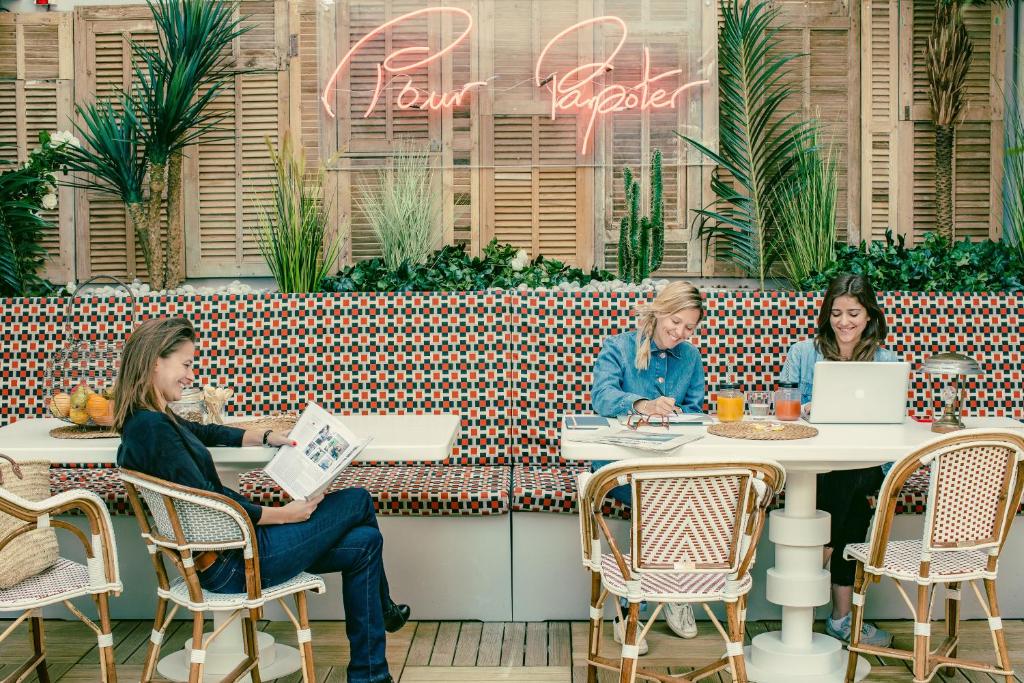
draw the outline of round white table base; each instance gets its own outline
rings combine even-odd
[[[844,683],[848,660],[848,653],[839,641],[826,635],[817,633],[813,634],[810,647],[801,648],[795,652],[783,644],[780,632],[767,632],[754,637],[751,645],[744,648],[748,680],[760,683]],[[855,680],[860,681],[870,673],[871,667],[864,657],[858,657]]]
[[[220,681],[244,659],[240,619],[236,619],[220,634],[206,652],[203,681]],[[257,635],[260,658],[259,668],[261,679],[265,681],[283,677],[301,669],[301,658],[298,649],[276,643],[272,635],[260,631]],[[192,639],[188,638],[184,648],[165,657],[158,662],[157,669],[161,676],[173,681],[188,682]],[[230,613],[215,612],[213,625],[217,628]],[[246,676],[245,681],[251,680]]]

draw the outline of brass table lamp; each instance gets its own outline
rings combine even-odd
[[[977,361],[961,354],[951,352],[937,354],[927,359],[921,367],[924,372],[931,375],[953,375],[952,385],[944,387],[940,395],[945,405],[942,416],[933,422],[931,431],[939,433],[946,433],[966,428],[961,418],[962,414],[966,390],[965,386],[960,382],[959,377],[975,376],[981,374],[981,367]]]

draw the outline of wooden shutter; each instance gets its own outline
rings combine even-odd
[[[269,271],[259,249],[257,235],[261,207],[271,207],[276,178],[267,145],[267,140],[277,148],[289,124],[291,109],[289,5],[285,0],[244,0],[238,9],[251,29],[236,40],[232,48],[234,61],[245,73],[237,75],[211,106],[225,114],[219,130],[207,135],[188,150],[185,165],[185,216],[187,269],[189,277],[245,276],[266,275]],[[302,143],[301,123],[295,122],[296,145]]]
[[[73,66],[72,57],[72,17],[70,13],[28,14],[0,13],[0,158],[21,162],[27,160],[29,152],[39,147],[39,133],[72,129]],[[58,209],[40,212],[53,226],[43,232],[43,245],[48,253],[48,260],[40,276],[59,282],[66,282],[74,277],[74,190],[67,185],[58,184]]]
[[[157,45],[157,37],[148,6],[80,7],[75,11],[75,30],[76,100],[81,106],[96,100],[117,97],[118,92],[132,88],[132,58],[131,41],[152,46]],[[127,219],[125,206],[119,199],[107,194],[78,190],[76,194],[77,273],[81,280],[100,273],[129,278],[146,278],[146,273],[142,250]],[[166,237],[166,217],[164,212],[160,238]]]

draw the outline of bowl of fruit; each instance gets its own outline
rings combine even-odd
[[[113,384],[98,391],[94,390],[87,382],[81,381],[69,392],[59,391],[52,394],[48,402],[49,410],[52,415],[64,421],[80,426],[97,426],[110,427],[113,423],[114,395]]]

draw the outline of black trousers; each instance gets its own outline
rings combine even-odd
[[[878,466],[864,469],[835,471],[817,475],[817,508],[831,514],[831,533],[828,547],[834,548],[830,563],[832,585],[853,586],[856,563],[842,558],[843,550],[847,544],[865,542],[873,513],[868,503],[867,497],[877,492],[883,479],[882,469]]]

